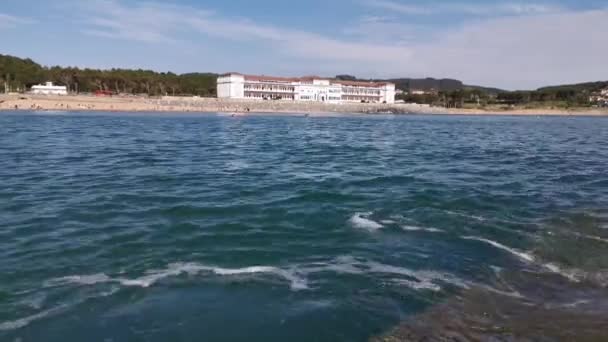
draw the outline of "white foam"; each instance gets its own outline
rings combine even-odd
[[[392,220],[381,220],[380,223],[384,225],[393,225],[397,223],[396,221]]]
[[[117,277],[111,277],[103,273],[90,275],[78,275],[59,278],[48,281],[47,284],[54,286],[60,286],[68,284],[91,285],[106,283],[116,283],[123,286],[148,288],[165,278],[178,276],[184,274],[193,275],[214,275],[224,277],[232,277],[243,275],[263,274],[276,276],[289,282],[290,288],[295,291],[308,289],[309,287],[306,276],[313,273],[332,272],[340,274],[347,274],[367,276],[380,274],[397,276],[393,283],[405,285],[414,289],[426,289],[438,292],[441,288],[437,281],[450,284],[464,288],[468,288],[467,283],[450,274],[426,270],[412,270],[402,267],[389,265],[367,260],[363,260],[348,256],[343,256],[326,263],[318,263],[282,268],[271,266],[255,266],[239,268],[228,268],[211,266],[195,263],[173,263],[164,269],[152,270],[140,277],[135,278]],[[109,293],[114,293],[116,289]]]
[[[211,268],[210,271],[218,275],[223,275],[228,276],[233,275],[252,274],[259,273],[272,274],[283,278],[290,281],[290,286],[292,290],[303,290],[308,288],[307,281],[303,278],[298,276],[295,271],[291,270],[287,270],[275,267],[269,266],[255,266],[251,267],[248,267],[236,269],[216,268],[218,267]]]
[[[412,270],[397,266],[388,265],[370,261],[369,261],[364,264],[369,267],[369,271],[373,273],[380,273],[401,275],[418,280],[417,282],[409,284],[411,287],[418,289],[424,288],[438,291],[441,289],[435,283],[437,280],[463,288],[469,288],[467,283],[450,274],[428,270]],[[408,281],[403,283],[408,284]],[[411,286],[411,285],[416,284],[416,286]]]
[[[434,283],[427,281],[414,281],[402,279],[393,279],[392,281],[397,284],[406,286],[407,287],[417,290],[428,290],[432,291],[437,292],[441,291],[441,287],[438,285]]]
[[[234,160],[226,163],[226,170],[229,171],[237,171],[250,168],[251,166],[247,162],[238,160]]]
[[[517,250],[504,245],[492,240],[487,239],[479,237],[471,236],[463,236],[462,239],[468,240],[472,240],[486,243],[494,247],[508,252],[527,262],[534,262],[535,258],[530,254],[523,252]]]
[[[535,264],[540,267],[548,271],[562,276],[573,282],[580,282],[584,280],[592,281],[598,283],[602,286],[606,286],[608,282],[601,279],[606,276],[601,272],[591,272],[575,269],[565,269],[554,263],[541,263],[532,255],[506,246],[492,240],[471,236],[466,237],[461,237],[462,239],[480,241],[491,245],[495,247],[506,251],[518,257],[524,261]]]
[[[174,263],[169,265],[166,269],[148,271],[146,275],[133,279],[121,277],[112,278],[105,274],[83,275],[70,276],[54,279],[46,283],[54,286],[68,284],[92,285],[102,283],[118,283],[124,286],[148,288],[163,279],[178,276],[182,274],[195,275],[206,273],[215,274],[221,276],[229,276],[260,273],[265,274],[272,274],[281,277],[290,282],[291,289],[296,290],[308,289],[306,280],[298,276],[295,271],[269,266],[257,266],[233,269],[202,265],[195,263]]]
[[[437,228],[427,227],[423,227],[407,225],[401,226],[401,228],[406,231],[412,231],[410,232],[418,231],[422,231],[432,233],[441,233],[444,231],[442,230]]]
[[[361,261],[349,256],[343,256],[335,259],[329,263],[322,263],[302,270],[307,273],[330,272],[334,272],[340,274],[367,275],[382,274],[396,276],[401,276],[407,278],[392,278],[391,282],[418,290],[423,289],[434,291],[440,291],[441,287],[435,282],[440,281],[454,285],[463,288],[470,288],[465,282],[452,275],[428,270],[413,270],[397,266],[389,265],[367,260]]]
[[[375,231],[383,228],[384,226],[381,224],[368,218],[372,213],[356,213],[350,218],[349,222],[356,228],[363,229],[370,231]]]
[[[571,270],[567,270],[563,269],[559,266],[553,263],[548,263],[540,265],[543,267],[547,270],[554,273],[558,274],[568,279],[573,282],[580,282],[582,277],[580,276],[582,275],[578,272]]]
[[[21,301],[20,304],[29,308],[32,308],[38,310],[42,308],[47,298],[48,297],[44,294],[36,294],[34,295],[29,297]]]
[[[113,280],[105,274],[99,273],[100,274],[86,275],[82,275],[68,276],[60,278],[53,279],[45,283],[49,286],[54,286],[68,284],[70,283],[75,284],[88,285],[92,285],[100,283],[107,283]]]
[[[0,323],[0,331],[14,330],[22,328],[28,325],[32,322],[58,313],[63,310],[68,306],[66,305],[62,305],[57,307],[49,309],[33,315],[12,321],[9,321]]]
[[[486,219],[484,217],[457,212],[447,210],[443,211],[448,214],[462,217],[469,218],[482,222],[486,221]]]
[[[579,233],[575,233],[575,235],[583,238],[600,242],[607,243],[608,243],[608,239],[592,235],[583,234]]]
[[[490,286],[483,284],[475,284],[475,287],[484,289],[490,292],[492,292],[500,295],[509,297],[514,298],[523,299],[525,298],[522,294],[517,291],[511,290],[513,291],[506,291],[500,290]]]
[[[73,306],[81,304],[92,298],[108,297],[116,293],[119,289],[117,286],[107,291],[83,297],[69,303],[60,305],[56,307],[43,311],[33,315],[12,321],[9,321],[0,323],[0,331],[13,330],[19,329],[25,327],[35,321],[55,315]],[[68,277],[56,279],[47,283],[55,284],[56,285],[69,283],[71,281],[78,282],[82,279],[89,278],[80,284],[94,284],[90,277],[86,277]],[[41,302],[31,306],[36,309],[40,309],[43,303]],[[98,277],[100,282],[107,282],[102,280],[102,277]]]

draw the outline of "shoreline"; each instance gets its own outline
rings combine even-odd
[[[546,108],[501,110],[463,109],[436,107],[414,104],[374,104],[352,103],[332,104],[312,102],[296,102],[241,100],[209,98],[185,97],[162,97],[158,98],[138,97],[100,97],[80,95],[57,96],[59,95],[0,95],[0,111],[55,111],[78,112],[129,112],[134,113],[143,112],[189,113],[280,114],[417,114],[440,115],[468,115],[489,116],[493,115],[518,116],[608,116],[608,108],[594,108],[556,109]]]

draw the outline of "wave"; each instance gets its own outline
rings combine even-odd
[[[483,242],[510,253],[524,261],[535,265],[545,270],[559,275],[573,282],[578,282],[587,281],[603,287],[608,286],[608,272],[598,271],[592,271],[594,272],[573,268],[565,268],[557,264],[549,262],[543,263],[532,255],[509,247],[501,244],[495,241],[479,237],[469,236],[463,236],[461,239],[478,241]]]
[[[46,282],[46,286],[62,286],[72,284],[92,286],[96,284],[115,283],[129,287],[138,287],[147,288],[152,286],[162,279],[187,274],[192,276],[210,274],[227,277],[242,275],[264,274],[277,276],[289,282],[291,290],[296,291],[309,289],[307,276],[314,273],[331,272],[341,274],[368,275],[380,274],[404,277],[408,279],[393,279],[416,289],[424,288],[439,291],[440,287],[435,282],[440,281],[460,287],[469,288],[467,283],[450,274],[429,270],[413,270],[397,266],[390,265],[368,260],[359,260],[350,256],[344,256],[331,260],[330,262],[295,265],[288,268],[281,268],[273,266],[256,266],[240,268],[226,268],[204,265],[196,263],[172,263],[165,269],[149,271],[143,276],[137,278],[111,277],[103,273],[88,275],[76,275],[52,279]]]
[[[468,218],[476,220],[480,222],[482,222],[486,221],[486,218],[482,217],[483,216],[474,215],[458,212],[447,210],[443,210],[443,212],[449,215],[459,216],[461,217]]]
[[[570,281],[579,283],[582,282],[586,282],[602,287],[608,287],[608,274],[605,270],[589,271],[584,270],[576,268],[563,267],[554,263],[549,263],[541,265],[546,269],[552,272],[560,275],[570,280]]]
[[[342,256],[325,263],[320,262],[309,264],[297,265],[287,268],[282,268],[271,266],[256,266],[240,268],[226,268],[204,265],[197,263],[171,263],[164,269],[147,271],[145,275],[137,278],[111,277],[104,273],[88,275],[75,275],[51,279],[43,284],[48,287],[56,287],[76,284],[80,285],[91,286],[99,284],[119,284],[123,286],[148,288],[163,279],[184,274],[193,275],[211,274],[228,277],[241,275],[264,274],[274,275],[289,281],[291,290],[297,291],[309,289],[307,275],[325,272],[365,276],[387,275],[391,277],[388,281],[395,285],[403,285],[416,290],[427,290],[437,292],[442,290],[441,284],[447,284],[466,289],[470,288],[469,283],[451,274],[430,270],[412,270],[407,268],[385,264],[369,260],[363,260],[350,256]],[[120,287],[114,287],[108,291],[100,293],[81,299],[74,303],[62,305],[21,319],[0,323],[0,331],[21,329],[34,321],[58,314],[71,306],[80,304],[90,298],[110,296],[119,291]]]
[[[117,287],[107,291],[96,294],[84,297],[75,301],[74,302],[60,305],[29,316],[12,321],[2,322],[0,324],[0,331],[4,331],[15,330],[20,329],[27,326],[33,322],[41,319],[50,317],[61,313],[67,310],[71,307],[81,304],[90,299],[94,298],[107,297],[112,295],[118,291]],[[89,279],[84,281],[90,283],[93,281]]]
[[[429,270],[413,270],[398,266],[390,265],[368,260],[362,261],[350,256],[341,256],[327,263],[318,263],[302,270],[303,273],[309,273],[332,272],[340,274],[366,275],[382,274],[406,278],[396,278],[390,279],[393,283],[406,286],[415,289],[423,289],[435,291],[440,291],[441,289],[438,282],[448,283],[455,286],[463,288],[470,288],[468,283],[450,274]]]
[[[370,231],[376,231],[385,227],[381,224],[368,218],[372,213],[355,213],[349,220],[349,221],[353,227]]]
[[[381,220],[380,223],[384,225],[392,225],[397,224],[397,222],[393,220]]]
[[[490,245],[494,247],[508,252],[516,256],[520,259],[527,262],[531,263],[535,262],[535,257],[530,254],[514,249],[499,243],[495,241],[479,237],[471,236],[464,236],[460,238],[465,240],[469,240],[483,242]]]
[[[30,316],[18,319],[13,321],[9,321],[0,323],[0,331],[14,330],[22,328],[28,325],[32,322],[47,317],[57,314],[62,311],[66,309],[69,305],[62,305],[57,307],[46,310]]]
[[[290,282],[290,286],[292,290],[302,290],[308,288],[306,279],[298,276],[295,271],[282,269],[277,267],[269,266],[257,266],[233,269],[202,265],[197,263],[172,263],[165,269],[149,271],[147,274],[141,277],[132,279],[120,277],[111,277],[103,273],[91,275],[78,275],[52,279],[46,283],[50,286],[55,286],[68,284],[91,285],[102,283],[118,283],[124,286],[148,288],[163,279],[180,275],[187,274],[192,276],[207,273],[222,276],[250,275],[253,274],[271,274],[282,278]]]
[[[432,233],[440,233],[445,232],[442,230],[437,228],[427,227],[423,227],[407,225],[403,225],[405,226],[401,226],[401,227],[403,230],[412,232],[417,231],[422,231]]]
[[[576,236],[582,238],[599,242],[608,243],[608,239],[592,235],[590,235],[579,233],[572,233]]]

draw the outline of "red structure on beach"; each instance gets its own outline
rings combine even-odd
[[[95,96],[100,96],[98,97],[107,96],[111,96],[115,94],[111,91],[107,90],[98,90],[94,92]]]

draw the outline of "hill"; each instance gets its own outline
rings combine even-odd
[[[596,92],[608,88],[608,81],[598,81],[596,82],[590,82],[574,84],[564,85],[551,86],[540,88],[536,91],[543,92],[551,92],[564,91],[587,92],[591,93]]]
[[[469,85],[464,85],[464,90],[474,91],[478,91],[484,93],[492,95],[495,95],[501,93],[508,92],[506,91],[498,88]]]
[[[390,82],[395,84],[397,89],[410,92],[413,91],[422,91],[429,92],[433,91],[438,92],[447,92],[460,90],[464,88],[463,82],[458,80],[450,79],[420,78],[405,78],[383,79],[360,79],[351,75],[337,75],[335,78],[339,80],[358,81],[371,81]]]
[[[0,90],[21,91],[29,88],[33,85],[48,81],[67,86],[70,91],[79,92],[93,92],[99,90],[105,90],[117,93],[160,95],[170,94],[175,95],[187,95],[214,96],[216,92],[216,82],[217,74],[209,73],[192,73],[180,75],[169,72],[157,72],[149,70],[115,69],[106,70],[92,69],[82,69],[74,67],[62,67],[58,66],[50,67],[43,66],[29,59],[23,59],[16,57],[4,55],[0,55]]]
[[[409,78],[400,78],[396,79],[392,79],[386,80],[395,83],[397,89],[408,91],[422,91],[429,92],[433,91],[440,92],[447,92],[459,90],[463,89],[463,84],[461,81],[452,79],[445,79],[425,78],[421,79]]]

